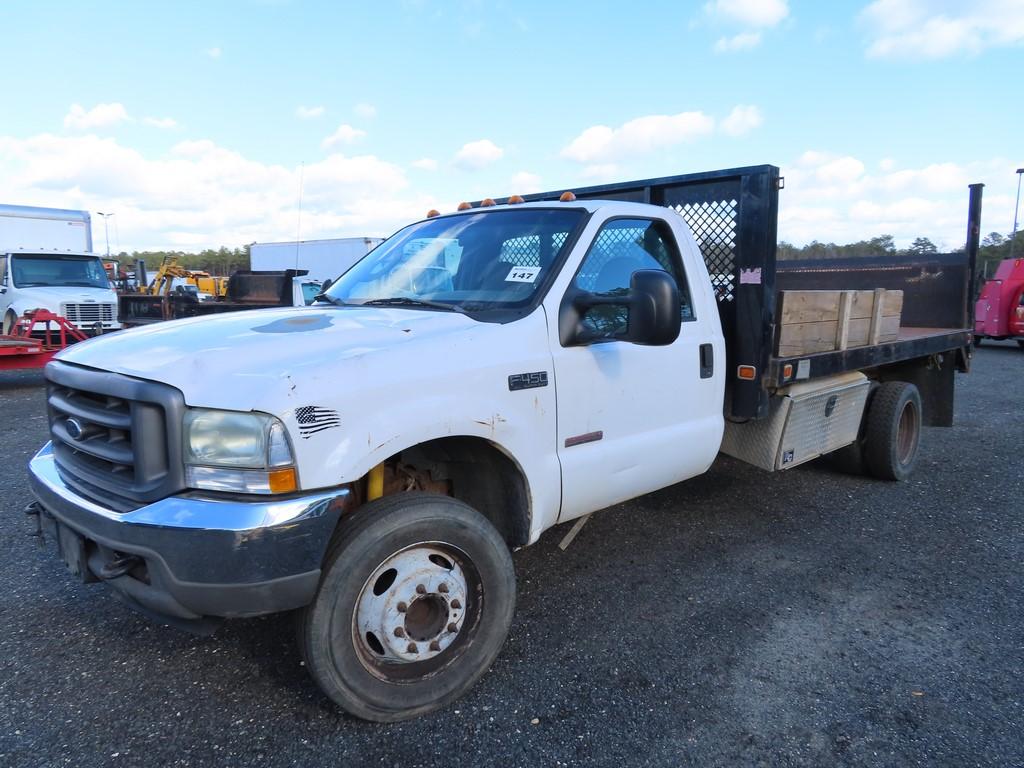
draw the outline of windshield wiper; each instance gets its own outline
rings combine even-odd
[[[466,314],[466,310],[459,306],[451,304],[422,299],[407,297],[391,297],[387,298],[372,299],[362,302],[362,306],[419,306]]]
[[[320,293],[313,297],[313,302],[325,301],[338,306],[356,306],[341,299],[329,295],[325,293]]]

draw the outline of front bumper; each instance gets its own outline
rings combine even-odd
[[[226,618],[258,615],[293,609],[308,604],[315,594],[324,553],[339,518],[351,499],[346,486],[290,498],[218,498],[193,494],[173,496],[126,513],[115,512],[79,495],[61,479],[49,442],[29,463],[30,485],[48,523],[59,532],[61,526],[77,534],[85,560],[80,573],[86,581],[103,580],[133,607],[174,624],[202,623],[212,617]],[[112,576],[111,563],[127,560],[136,563],[129,571]]]

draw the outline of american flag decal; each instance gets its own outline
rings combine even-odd
[[[340,419],[336,411],[316,406],[305,406],[296,409],[296,418],[301,436],[306,439],[319,432],[332,428],[340,426]]]

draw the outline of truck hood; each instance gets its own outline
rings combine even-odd
[[[280,394],[312,381],[342,377],[342,371],[357,371],[364,377],[367,366],[355,362],[392,353],[408,356],[412,349],[428,345],[442,356],[449,343],[438,338],[463,335],[491,326],[457,313],[399,308],[320,307],[265,309],[159,323],[99,337],[68,347],[57,356],[62,361],[170,384],[183,392],[188,405],[261,409],[261,404],[281,404]]]
[[[98,288],[75,286],[62,287],[50,286],[33,286],[17,289],[22,303],[30,299],[57,309],[61,303],[116,303],[116,296],[113,290],[106,288]]]

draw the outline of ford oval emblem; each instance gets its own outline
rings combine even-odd
[[[75,440],[79,440],[82,436],[84,432],[84,426],[75,418],[72,417],[65,420],[65,428],[68,435]]]

